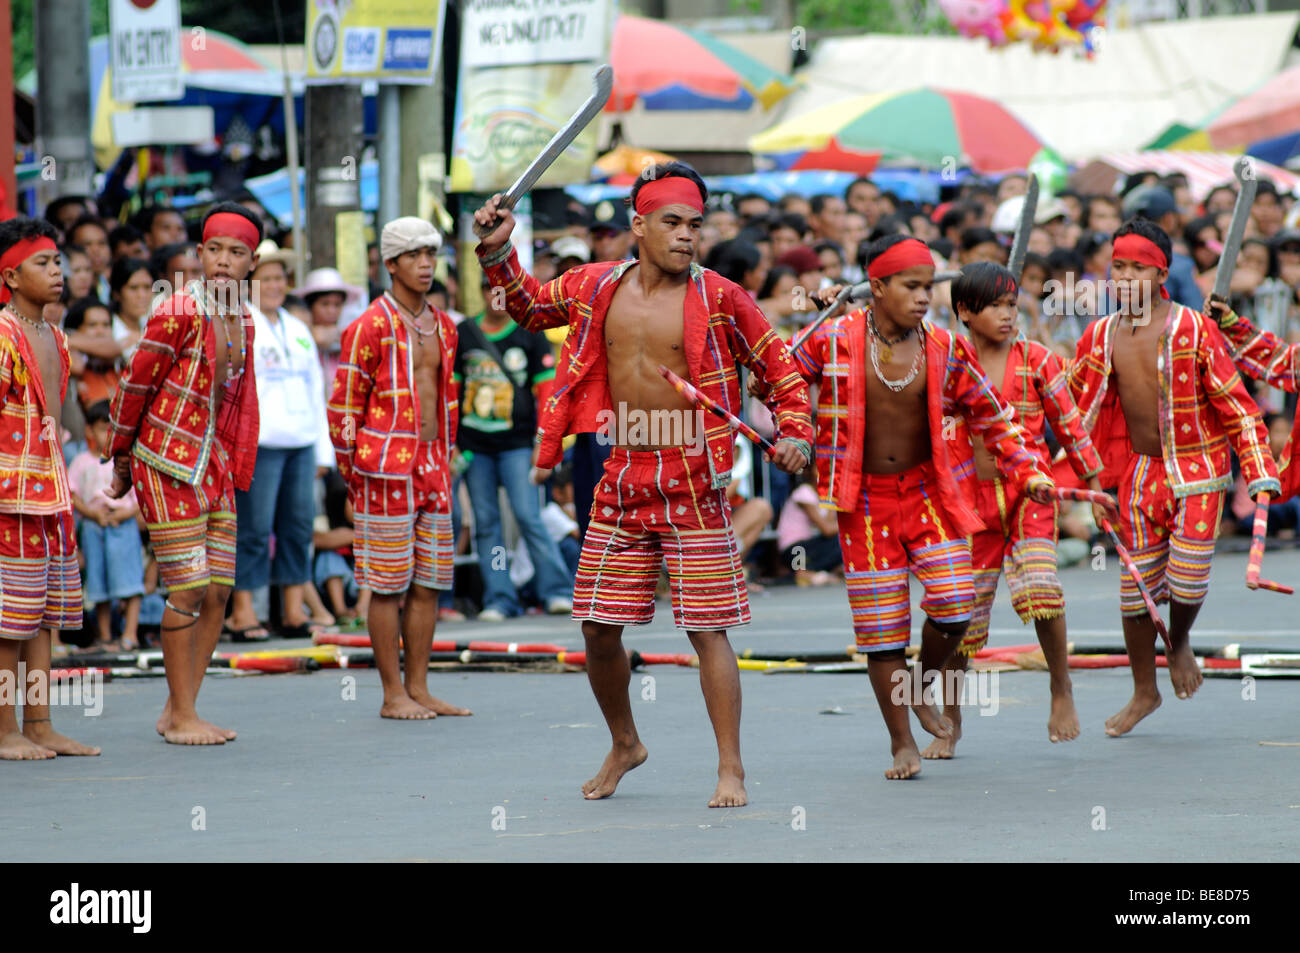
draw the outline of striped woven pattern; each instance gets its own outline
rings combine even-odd
[[[430,589],[452,589],[454,573],[454,545],[450,498],[447,492],[448,473],[442,440],[418,443],[416,450],[416,463],[412,475],[384,478],[354,474],[351,489],[354,511],[354,552],[357,583],[381,594],[405,593],[413,582]]]
[[[82,626],[82,590],[76,553],[75,534],[71,513],[35,515],[0,513],[0,638],[25,641],[36,637],[40,629],[76,629]]]
[[[150,544],[158,563],[161,586],[169,592],[206,587],[209,582],[221,585],[234,586],[236,525],[234,484],[222,445],[215,441],[205,472],[195,485],[156,469],[137,457],[132,458],[131,465],[137,500],[150,534]]]
[[[852,511],[838,513],[839,534],[858,651],[867,652],[904,648],[909,644],[911,628],[908,570],[917,576],[925,590],[920,609],[938,623],[953,624],[968,621],[974,601],[969,542],[958,534],[947,514],[938,507],[934,469],[928,462],[896,475],[864,474],[861,504]]]
[[[684,448],[658,451],[627,451],[615,448],[606,462],[604,476],[596,486],[589,527],[583,543],[574,590],[573,618],[619,625],[643,625],[653,620],[655,591],[661,564],[667,567],[675,626],[690,631],[719,630],[749,623],[751,618],[739,552],[724,492],[710,487],[710,475],[702,457],[691,457]]]
[[[65,464],[53,418],[46,415],[44,406],[46,386],[42,381],[38,361],[17,319],[6,311],[0,311],[0,513],[52,514],[72,510]],[[66,392],[69,372],[69,357],[65,335],[59,327],[46,325],[54,339],[60,362],[60,380],[48,391],[62,399]]]
[[[1120,486],[1119,533],[1155,602],[1174,600],[1189,605],[1199,605],[1206,595],[1223,502],[1222,493],[1199,494],[1179,499],[1175,497],[1162,462],[1155,458],[1137,455],[1131,463]],[[1120,602],[1123,616],[1145,616],[1147,611],[1138,589],[1127,572],[1121,575]]]

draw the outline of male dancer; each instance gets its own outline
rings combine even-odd
[[[43,307],[60,299],[64,282],[54,228],[44,220],[12,219],[0,224],[0,395],[0,535],[0,676],[12,700],[0,702],[0,760],[38,760],[63,755],[98,755],[101,749],[76,742],[52,730],[48,703],[53,629],[81,627],[82,597],[69,490],[60,442],[62,406],[69,378],[69,354],[63,332],[43,320]],[[16,716],[19,697],[23,704],[23,725],[20,733]],[[19,660],[26,668],[26,678],[19,678]]]
[[[581,788],[588,800],[611,796],[623,775],[648,756],[637,735],[627,691],[631,671],[621,638],[624,625],[651,622],[660,562],[666,558],[676,626],[685,629],[700,659],[701,682],[719,750],[718,784],[709,807],[733,807],[747,804],[739,742],[741,695],[738,669],[725,629],[750,622],[748,598],[725,495],[732,466],[733,433],[728,425],[710,418],[697,452],[685,446],[701,415],[659,375],[663,364],[733,411],[741,407],[736,364],[744,365],[771,386],[779,434],[773,461],[788,473],[803,469],[811,458],[808,393],[785,348],[744,289],[693,262],[702,229],[707,189],[693,168],[676,162],[647,168],[631,189],[632,227],[641,258],[579,266],[541,287],[521,266],[509,240],[514,221],[495,196],[475,214],[479,228],[491,228],[477,249],[492,284],[504,290],[507,309],[515,321],[532,332],[569,324],[553,391],[538,434],[538,467],[553,467],[560,459],[562,438],[569,432],[594,432],[615,407],[617,420],[678,420],[676,434],[618,433],[595,494],[574,590],[574,618],[582,621],[589,679],[611,733],[613,745],[599,772]]]
[[[348,483],[354,510],[356,582],[372,592],[366,619],[384,694],[380,717],[413,720],[472,713],[430,695],[427,685],[429,654],[437,619],[437,590],[450,589],[454,583],[449,447],[454,443],[459,409],[452,377],[457,336],[454,320],[427,303],[441,237],[429,222],[404,216],[386,224],[381,233],[381,256],[392,279],[392,289],[372,301],[368,309],[342,332],[341,356],[327,415],[341,475]],[[399,678],[399,615],[405,595],[405,612],[400,625],[401,643],[405,645],[405,681]]]
[[[1264,490],[1276,495],[1280,484],[1260,415],[1233,366],[1226,343],[1212,320],[1170,299],[1163,287],[1172,253],[1169,236],[1152,222],[1135,218],[1115,231],[1111,269],[1119,311],[1089,324],[1081,337],[1067,375],[1079,410],[1106,467],[1100,479],[1103,486],[1119,486],[1119,532],[1154,599],[1171,602],[1169,632],[1173,650],[1167,661],[1172,685],[1178,698],[1189,699],[1203,682],[1188,636],[1206,592],[1222,506],[1222,492],[1233,484],[1228,449],[1236,451],[1251,497]],[[1105,722],[1108,735],[1121,736],[1161,705],[1155,670],[1156,631],[1134,582],[1124,573],[1120,590],[1122,624],[1134,682],[1134,695],[1126,706]]]
[[[1080,733],[1068,668],[1064,596],[1056,568],[1057,504],[1030,500],[999,477],[994,461],[982,444],[974,443],[977,512],[985,527],[971,537],[975,598],[971,621],[957,654],[945,665],[945,671],[965,671],[968,661],[987,643],[989,618],[1000,575],[1005,571],[1013,607],[1024,623],[1033,621],[1048,665],[1051,682],[1051,704],[1047,734],[1052,742],[1073,740]],[[1050,474],[1051,458],[1043,437],[1046,423],[1061,442],[1078,477],[1099,493],[1102,463],[1082,425],[1059,358],[1045,346],[1016,333],[1018,285],[1009,269],[994,263],[980,262],[967,265],[951,287],[953,310],[966,326],[980,365],[1001,398],[1013,408],[1041,468]],[[937,738],[922,754],[922,758],[950,758],[961,733],[960,698],[949,698],[944,710],[955,726],[951,738]],[[957,683],[946,677],[941,682],[947,690]]]
[[[982,437],[1009,483],[1040,505],[1053,500],[1053,482],[1025,442],[1024,433],[985,376],[966,340],[924,321],[933,288],[934,266],[928,246],[916,239],[891,234],[869,245],[866,257],[874,304],[822,325],[793,355],[806,381],[820,385],[817,442],[819,494],[823,505],[836,509],[858,651],[869,654],[869,676],[891,738],[892,766],[884,773],[888,779],[906,779],[921,773],[920,755],[910,729],[906,699],[907,664],[904,652],[910,641],[909,568],[924,586],[920,684],[933,680],[962,641],[972,614],[973,586],[968,535],[982,529],[969,485],[976,474],[969,430]],[[912,692],[911,706],[923,728],[941,740],[951,739],[955,727],[919,692]]]
[[[169,743],[199,745],[223,744],[237,736],[199,717],[194,707],[205,672],[218,640],[234,578],[236,527],[234,489],[248,489],[254,470],[259,419],[253,363],[246,358],[253,346],[253,323],[248,310],[245,280],[255,268],[263,227],[246,209],[234,203],[219,203],[203,218],[200,256],[205,281],[193,283],[156,306],[114,398],[110,442],[104,456],[115,464],[110,496],[121,498],[133,483],[159,569],[161,584],[168,594],[161,629],[169,696],[156,728]]]

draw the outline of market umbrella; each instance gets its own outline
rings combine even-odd
[[[952,162],[984,174],[1024,168],[1044,143],[1010,112],[993,100],[967,93],[927,87],[916,89],[865,94],[824,106],[784,121],[750,139],[750,149],[770,159],[779,168],[822,168],[845,169],[848,157],[858,157],[863,164],[873,165],[880,158],[909,161],[928,166],[942,166]]]
[[[649,164],[674,162],[674,157],[658,151],[638,148],[623,144],[618,146],[596,159],[592,171],[592,180],[614,185],[630,185]]]
[[[719,109],[748,110],[756,100],[766,109],[795,89],[795,79],[774,70],[708,33],[642,17],[620,15],[616,21],[611,46],[611,62],[614,72],[614,87],[606,111],[628,112],[639,99],[646,110],[686,110]]]
[[[1212,145],[1219,150],[1243,147],[1249,144],[1300,131],[1300,64],[1284,70],[1252,91],[1240,97],[1205,125],[1205,130]]]

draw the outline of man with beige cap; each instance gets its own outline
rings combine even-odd
[[[426,302],[442,237],[430,223],[415,217],[401,217],[383,226],[380,253],[392,280],[392,289],[381,295],[342,333],[341,358],[327,410],[330,435],[354,510],[356,579],[372,592],[367,624],[384,691],[381,718],[426,719],[442,715],[467,715],[471,712],[431,696],[427,688],[427,666],[437,615],[437,592],[453,586],[453,546],[449,455],[458,422],[458,406],[452,374],[457,334],[452,318]],[[400,632],[405,651],[405,679],[399,679],[399,609],[406,596]]]

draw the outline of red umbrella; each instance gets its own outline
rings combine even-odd
[[[1259,87],[1243,96],[1217,116],[1206,128],[1211,144],[1217,149],[1233,149],[1300,130],[1300,64],[1282,71]]]

